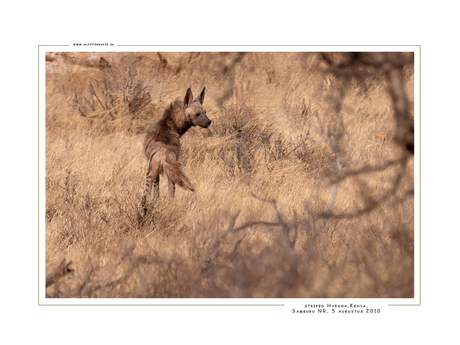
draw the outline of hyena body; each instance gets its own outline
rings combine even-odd
[[[183,188],[194,192],[192,184],[180,169],[180,165],[178,159],[180,152],[180,137],[191,127],[197,125],[206,129],[211,124],[211,120],[206,116],[206,112],[203,106],[205,91],[204,87],[194,101],[192,93],[189,87],[186,93],[184,100],[176,100],[169,105],[165,110],[162,118],[146,136],[144,143],[144,150],[147,160],[147,170],[145,187],[142,202],[145,212],[147,199],[151,192],[152,185],[155,199],[159,196],[159,175],[164,172],[168,178],[169,195],[173,198],[175,191],[175,185],[177,184]]]

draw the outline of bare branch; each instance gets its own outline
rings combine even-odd
[[[66,259],[63,259],[58,267],[51,273],[46,277],[46,287],[48,287],[58,282],[59,280],[69,274],[71,279],[72,278],[74,273],[74,269],[70,268],[72,261],[70,261],[66,263]]]

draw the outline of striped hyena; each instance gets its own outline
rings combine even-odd
[[[211,124],[211,120],[207,116],[203,104],[205,93],[205,88],[203,88],[199,95],[193,100],[193,95],[189,87],[183,101],[178,99],[171,103],[165,110],[162,118],[146,136],[144,143],[144,152],[147,159],[147,168],[146,181],[142,201],[142,205],[145,212],[147,198],[151,193],[151,187],[153,182],[154,195],[155,199],[159,197],[159,177],[160,173],[165,172],[168,178],[168,185],[170,197],[174,196],[176,184],[185,189],[194,191],[192,184],[180,169],[180,165],[178,159],[180,152],[180,137],[192,126],[198,126],[206,128]]]

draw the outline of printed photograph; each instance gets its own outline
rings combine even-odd
[[[414,157],[419,155],[414,139],[414,90],[414,52],[155,52],[46,52],[45,158],[45,208],[45,236],[46,298],[410,298],[414,298]]]

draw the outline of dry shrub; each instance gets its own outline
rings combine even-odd
[[[406,53],[402,57],[384,56],[386,64],[379,64],[371,56],[306,53],[141,53],[112,58],[111,68],[86,70],[49,68],[47,74],[46,193],[46,255],[47,297],[313,297],[414,297],[414,198],[413,156],[397,128],[413,115],[413,68]],[[204,105],[213,123],[208,130],[193,128],[181,138],[182,150],[180,161],[184,171],[197,188],[194,194],[178,188],[175,199],[168,199],[164,178],[160,183],[161,196],[152,212],[144,216],[139,211],[146,167],[141,146],[146,128],[159,119],[165,106],[176,97],[182,98],[190,85],[194,91],[206,85],[207,93]],[[393,100],[401,95],[401,84],[389,74],[392,69],[401,70],[404,78],[406,108],[395,115]]]

